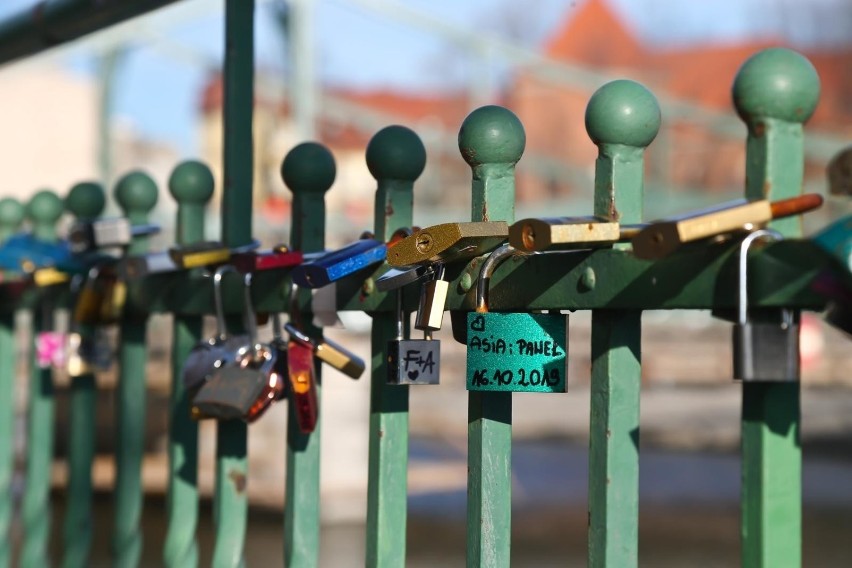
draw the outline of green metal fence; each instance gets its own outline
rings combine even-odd
[[[624,568],[638,565],[638,489],[642,311],[658,309],[712,309],[721,314],[734,310],[736,299],[736,246],[725,243],[701,247],[658,261],[639,260],[625,244],[559,255],[521,255],[499,265],[491,281],[490,303],[492,311],[592,310],[592,352],[588,565]],[[195,535],[199,516],[197,423],[190,417],[188,395],[179,379],[184,359],[201,337],[202,316],[214,314],[211,288],[203,270],[187,270],[129,279],[127,302],[119,327],[115,515],[111,530],[113,566],[138,566],[145,536],[140,529],[143,490],[141,476],[146,405],[146,325],[151,313],[173,313],[171,402],[169,406],[167,536],[162,558],[167,566],[185,568],[200,562]],[[772,568],[801,565],[801,475],[799,382],[742,384],[742,565]],[[388,269],[385,265],[339,281],[336,307],[372,315],[366,566],[405,566],[409,387],[387,385],[386,344],[397,335],[396,293],[378,291],[374,281]],[[799,195],[803,170],[802,125],[816,106],[820,83],[810,63],[791,51],[772,48],[746,61],[733,86],[734,102],[747,127],[746,197],[774,200]],[[589,100],[585,127],[600,151],[595,166],[594,215],[626,224],[643,222],[643,153],[656,135],[662,117],[654,95],[636,82],[618,81],[602,86]],[[468,392],[468,566],[492,567],[510,565],[512,393]],[[226,0],[224,135],[225,143],[221,241],[230,248],[252,242],[252,159],[253,1]],[[11,484],[14,467],[13,389],[18,349],[14,333],[19,312],[31,312],[33,337],[54,326],[54,310],[73,305],[68,284],[21,289],[12,278],[0,286],[0,551],[0,567],[12,566],[11,522],[16,513]],[[524,127],[508,109],[492,106],[474,110],[461,126],[458,148],[472,170],[471,221],[514,221],[514,168],[524,150]],[[32,362],[27,401],[25,493],[18,513],[23,530],[19,566],[47,566],[49,561],[51,463],[54,455],[54,396],[52,372]],[[92,539],[92,467],[94,456],[96,388],[93,373],[72,379],[70,397],[67,509],[63,529],[62,567],[88,566]],[[10,61],[169,3],[140,0],[119,3],[67,0],[48,3],[0,26],[0,62]],[[287,440],[286,501],[283,523],[284,566],[316,567],[319,551],[319,424],[311,435],[300,432],[291,403]],[[398,125],[377,132],[366,149],[366,161],[377,182],[374,237],[387,242],[397,229],[412,226],[413,186],[427,163],[424,147],[414,132]],[[216,533],[213,566],[242,567],[247,526],[247,424],[237,420],[217,423],[214,510]],[[809,284],[831,261],[807,240],[794,239],[769,245],[752,255],[751,305],[821,311],[824,301]],[[325,250],[325,193],[335,178],[334,160],[324,147],[310,143],[296,146],[283,161],[282,178],[293,193],[292,248],[307,253]],[[204,207],[213,194],[213,177],[202,163],[179,164],[169,180],[169,191],[177,203],[177,245],[197,243],[204,239]],[[12,201],[0,202],[0,229],[5,239],[17,231],[25,214],[37,238],[56,240],[55,224],[63,212],[62,199],[41,191],[23,209]],[[115,184],[114,198],[133,223],[144,223],[159,194],[150,177],[134,171]],[[253,302],[260,312],[288,312],[291,288],[288,268],[257,273],[252,288]],[[449,295],[446,308],[456,314],[472,311],[482,258],[448,264]],[[63,207],[81,220],[100,216],[105,192],[93,183],[72,188]],[[234,317],[243,309],[237,285],[225,281],[225,312]],[[799,218],[771,223],[787,237],[801,237]],[[138,256],[149,249],[145,237],[135,238],[125,254]],[[417,285],[408,285],[404,310],[416,311]],[[310,322],[310,292],[303,289],[296,300]],[[97,330],[83,325],[79,333],[89,337]]]

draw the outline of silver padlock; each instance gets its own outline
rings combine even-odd
[[[195,419],[212,418],[222,420],[241,419],[247,422],[252,422],[259,418],[276,398],[283,388],[284,380],[275,371],[278,351],[270,345],[261,343],[258,339],[256,315],[252,306],[250,292],[252,274],[248,273],[243,276],[245,309],[244,314],[248,340],[238,350],[235,358],[224,363],[214,371],[209,379],[203,383],[192,400],[192,414]]]
[[[405,329],[402,290],[397,290],[397,337],[387,343],[387,364],[388,372],[387,383],[394,385],[434,385],[440,383],[440,342],[432,339],[432,330],[425,330],[423,340],[405,339]]]
[[[132,225],[128,218],[109,218],[75,223],[69,231],[68,238],[69,247],[72,253],[81,253],[95,249],[129,245],[134,237],[154,234],[160,231],[159,226],[151,224],[137,225]]]
[[[222,299],[221,284],[224,274],[228,272],[236,272],[234,267],[226,265],[218,267],[213,277],[214,303],[216,314],[216,332],[214,336],[195,345],[185,360],[182,369],[182,378],[185,390],[192,392],[198,388],[211,377],[213,373],[228,362],[235,360],[240,350],[250,341],[247,334],[233,335],[229,334],[226,324]]]
[[[747,264],[749,247],[755,241],[764,237],[779,241],[784,237],[776,231],[768,229],[761,229],[751,233],[741,242],[739,254],[738,297],[737,323],[733,327],[733,369],[734,379],[746,382],[797,382],[800,378],[799,327],[799,311],[784,308],[767,310],[759,320],[751,320],[748,311],[748,291]]]
[[[437,331],[441,329],[450,283],[444,280],[445,272],[444,265],[440,264],[435,269],[435,277],[422,285],[419,305],[415,321],[415,329],[428,332]]]
[[[136,256],[126,256],[119,261],[116,266],[116,270],[120,277],[124,280],[139,278],[152,274],[175,272],[179,270],[179,268],[169,253],[165,251]]]

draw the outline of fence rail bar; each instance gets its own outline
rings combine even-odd
[[[120,323],[120,345],[118,357],[118,377],[116,391],[116,438],[115,459],[116,467],[114,520],[112,546],[113,565],[122,568],[132,568],[139,565],[142,553],[143,539],[141,524],[143,504],[142,466],[144,455],[146,412],[146,372],[147,354],[146,337],[147,317],[127,313]],[[155,182],[146,174],[136,171],[123,176],[116,184],[114,195],[124,214],[135,224],[148,223],[148,215],[157,203],[157,188]],[[148,237],[135,237],[127,250],[127,254],[143,254],[148,251]]]
[[[367,567],[386,568],[406,565],[407,479],[409,436],[409,387],[387,384],[387,343],[396,337],[396,314],[390,313],[373,314],[371,337],[371,366],[366,561]],[[366,155],[368,167],[377,181],[375,200],[374,234],[377,239],[388,243],[395,230],[412,226],[413,206],[413,184],[424,169],[426,161],[425,149],[420,139],[413,131],[401,126],[390,126],[378,132],[368,144]]]
[[[296,419],[297,412],[293,396],[288,399],[288,409],[284,528],[284,565],[289,568],[310,568],[318,565],[320,541],[320,440],[323,417],[321,376],[323,364],[315,358],[318,404],[320,410],[315,430],[309,434],[301,432]],[[335,159],[325,147],[315,143],[303,143],[292,149],[282,163],[281,172],[283,180],[293,195],[291,218],[290,244],[296,250],[307,252],[319,251],[325,249],[326,210],[324,195],[332,185],[336,175]],[[321,333],[320,329],[312,325],[312,314],[307,309],[300,314],[309,334]],[[298,301],[299,306],[310,306],[311,290],[302,289]],[[290,312],[287,308],[278,311]]]
[[[802,538],[801,510],[800,383],[797,376],[795,382],[788,384],[743,383],[742,410],[742,525],[742,565],[757,568],[796,568],[801,566]],[[819,77],[809,61],[795,52],[777,48],[762,51],[745,62],[735,80],[733,94],[738,112],[748,126],[746,150],[746,198],[762,197],[774,200],[792,197],[801,194],[804,169],[803,123],[813,114],[819,95]],[[800,237],[802,233],[801,219],[797,217],[773,222],[770,226],[788,237]],[[791,90],[781,85],[796,85],[797,89]]]
[[[174,3],[180,0],[113,0],[105,1],[83,0],[44,0],[0,22],[0,65],[41,52],[162,7]]]
[[[639,451],[639,418],[641,375],[641,310],[592,310],[590,442],[589,455],[589,511],[588,564],[590,568],[634,567],[638,565]],[[586,129],[600,150],[595,167],[594,214],[604,218],[628,224],[643,222],[643,203],[644,149],[656,136],[660,123],[660,109],[654,96],[641,85],[631,81],[614,81],[602,87],[591,97],[586,110]]]
[[[507,392],[468,392],[468,472],[467,505],[467,566],[486,568],[509,566],[511,542],[511,446],[512,394]],[[515,187],[515,165],[521,157],[525,146],[525,132],[516,115],[501,107],[486,106],[472,112],[463,122],[459,135],[459,148],[462,156],[472,169],[472,194],[471,221],[514,221]]]
[[[191,350],[201,340],[202,316],[175,316],[173,320],[171,392],[169,406],[169,478],[167,500],[168,525],[164,550],[164,563],[170,568],[195,568],[198,564],[198,547],[196,536],[199,515],[198,470],[198,423],[190,417],[190,401],[183,386],[182,369],[185,360]],[[176,239],[178,246],[204,241],[205,205],[213,196],[214,182],[211,170],[199,162],[187,161],[175,168],[169,179],[169,191],[178,204],[176,223]]]
[[[95,374],[90,372],[70,379],[68,402],[69,414],[67,455],[68,469],[67,496],[63,532],[63,568],[84,568],[89,567],[93,532],[92,500],[93,496],[92,469],[96,450],[97,430],[97,388]],[[106,198],[103,187],[97,183],[81,182],[72,187],[65,200],[65,208],[79,220],[92,220],[103,214]],[[82,337],[92,340],[95,334],[94,325],[80,325],[78,330]]]

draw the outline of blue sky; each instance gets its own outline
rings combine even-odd
[[[365,88],[389,87],[412,90],[429,90],[445,88],[463,80],[468,70],[450,45],[425,32],[361,10],[342,0],[317,0],[315,20],[317,71],[322,82]],[[827,37],[827,29],[809,30],[797,24],[798,11],[813,6],[838,6],[841,0],[813,0],[806,2],[786,0],[608,0],[611,5],[644,41],[672,44],[727,41],[740,38],[798,33],[802,42],[818,37],[826,42],[843,39]],[[116,112],[132,122],[142,133],[153,138],[172,140],[183,154],[192,155],[196,150],[194,121],[199,94],[209,70],[142,41],[129,52],[120,73],[116,96]],[[406,0],[406,5],[442,21],[504,35],[514,27],[522,30],[523,41],[532,46],[539,45],[578,3],[564,0]],[[222,15],[223,0],[189,0],[146,17],[170,41],[201,54],[216,66],[221,59]],[[283,49],[264,0],[257,0],[257,60],[260,67],[280,68]],[[95,74],[96,60],[84,42],[77,47],[56,51],[56,57],[78,73]],[[2,0],[0,18],[35,2],[31,0]],[[207,7],[201,16],[182,22],[179,12],[196,6]]]

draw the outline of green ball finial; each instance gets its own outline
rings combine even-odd
[[[98,217],[103,213],[106,203],[106,197],[104,189],[99,183],[91,182],[82,182],[74,185],[65,198],[65,208],[76,217],[79,219],[94,219]]]
[[[490,105],[478,108],[469,114],[463,122],[458,137],[458,145],[464,160],[472,167],[490,163],[513,164],[519,161],[524,151],[526,139],[523,125],[516,115],[504,107]]]
[[[147,174],[140,171],[133,171],[120,178],[116,184],[113,193],[113,197],[127,216],[134,214],[145,214],[149,212],[155,207],[158,197],[158,191],[155,181]]]
[[[7,197],[0,200],[0,226],[10,229],[12,231],[17,230],[23,221],[25,214],[25,208],[18,199]]]
[[[54,192],[50,190],[44,189],[37,192],[29,201],[26,206],[26,214],[28,219],[35,224],[42,225],[52,225],[56,223],[62,215],[64,207],[61,198]]]
[[[192,160],[187,160],[175,167],[169,178],[168,185],[170,193],[177,202],[183,204],[206,204],[212,197],[214,190],[214,178],[210,169],[203,162]]]
[[[287,187],[294,193],[325,193],[332,185],[336,176],[336,167],[334,158],[330,151],[323,145],[315,142],[304,142],[291,149],[284,158],[280,170],[282,179]]]
[[[748,124],[763,118],[772,118],[795,123],[803,123],[809,119],[815,110],[820,95],[820,81],[816,70],[808,59],[796,52],[785,48],[771,48],[759,52],[751,57],[740,67],[734,82],[732,92],[734,104],[739,115]]]
[[[376,179],[390,179],[414,182],[423,172],[426,162],[426,151],[423,143],[418,135],[412,130],[406,127],[398,125],[393,125],[384,128],[375,134],[371,139],[366,150],[366,162],[371,175]]]
[[[587,104],[585,116],[585,125],[588,135],[595,144],[616,144],[640,148],[647,147],[655,139],[661,124],[661,112],[656,97],[645,87],[639,83],[629,80],[615,80],[600,87],[592,96]]]

